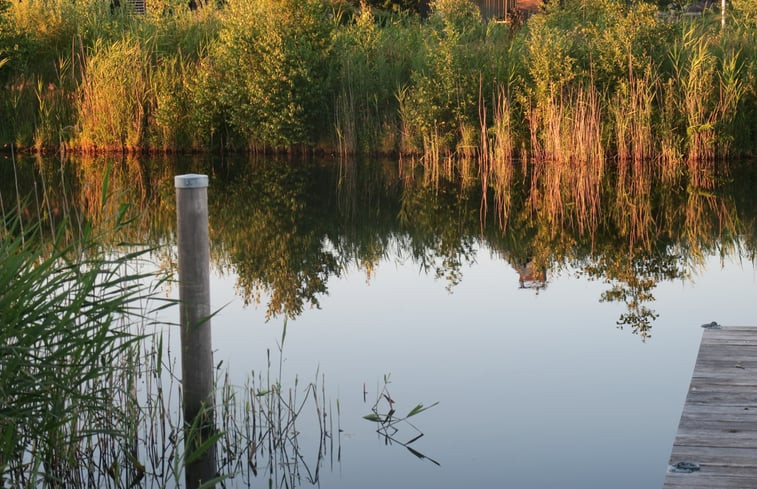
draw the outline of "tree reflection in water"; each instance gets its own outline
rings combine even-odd
[[[444,163],[435,169],[412,162],[296,161],[267,160],[210,162],[201,160],[176,162],[126,157],[119,159],[25,160],[18,163],[19,188],[52,188],[51,180],[62,178],[70,183],[66,192],[47,191],[43,200],[27,199],[27,215],[67,213],[86,221],[98,218],[88,188],[99,188],[110,164],[111,188],[132,198],[142,207],[145,217],[134,238],[143,242],[170,243],[173,223],[172,177],[175,171],[210,172],[211,255],[216,269],[237,275],[237,292],[248,302],[265,302],[268,316],[296,317],[309,307],[319,307],[319,299],[328,293],[328,281],[353,267],[363,271],[369,281],[380,262],[389,259],[416,262],[422,270],[444,280],[450,292],[463,278],[464,266],[475,261],[478,249],[485,249],[509,263],[519,274],[519,286],[542,291],[552,273],[578,273],[609,284],[598,300],[623,302],[628,307],[616,323],[646,338],[656,317],[653,291],[660,281],[686,279],[701,266],[706,255],[719,254],[754,259],[757,240],[754,170],[736,167],[709,176],[706,188],[696,187],[684,171],[660,173],[651,162],[637,161],[588,166],[579,163],[518,162],[510,164]],[[5,203],[15,194],[14,176],[5,164],[0,189]],[[161,258],[163,266],[172,267],[170,246]]]

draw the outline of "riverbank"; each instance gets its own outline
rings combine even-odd
[[[757,60],[754,8],[747,2],[735,1],[723,29],[717,14],[672,22],[658,17],[656,7],[641,2],[630,6],[610,0],[586,6],[574,1],[549,7],[521,26],[484,22],[473,5],[461,0],[436,0],[428,21],[409,15],[378,16],[367,9],[353,12],[334,0],[290,1],[232,0],[219,9],[210,6],[191,12],[181,4],[156,3],[145,16],[110,8],[102,2],[56,2],[14,2],[4,7],[0,39],[1,145],[39,151],[116,152],[186,152],[229,151],[349,154],[368,153],[425,155],[430,162],[454,154],[504,162],[525,155],[561,163],[598,161],[610,156],[622,161],[654,159],[666,167],[756,154]]]

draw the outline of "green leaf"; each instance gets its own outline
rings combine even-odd
[[[408,413],[406,417],[410,417],[416,415],[429,409],[437,405],[439,403],[437,402],[436,402],[431,405],[427,407],[424,407],[422,403],[417,405]]]

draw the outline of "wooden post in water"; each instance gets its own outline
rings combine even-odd
[[[197,447],[214,435],[214,387],[210,318],[208,213],[207,196],[208,179],[206,175],[187,174],[175,177],[177,213],[177,230],[182,369],[183,408],[185,424],[185,452],[187,456],[197,451]],[[216,477],[216,444],[211,444],[202,456],[185,465],[185,479],[187,489],[194,489]]]

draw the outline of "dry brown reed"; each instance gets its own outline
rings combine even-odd
[[[491,155],[493,160],[506,162],[511,164],[513,159],[514,141],[514,137],[512,133],[511,104],[504,87],[500,86],[497,92],[494,108],[494,114],[493,127],[491,131],[493,136],[493,144],[491,147]]]
[[[478,102],[479,124],[480,139],[479,170],[479,176],[482,190],[482,194],[480,208],[480,218],[482,225],[488,212],[488,185],[490,157],[487,110],[483,95],[482,85],[482,81],[479,79],[479,97]]]
[[[676,93],[675,87],[672,79],[668,79],[666,82],[658,81],[658,95],[661,99],[659,103],[660,111],[660,124],[658,130],[658,134],[660,149],[659,161],[661,175],[664,182],[672,182],[682,173],[683,163],[683,156],[681,151],[682,139],[676,129],[677,124]]]
[[[479,136],[479,129],[471,125],[464,123],[460,125],[459,130],[460,138],[455,150],[456,155],[464,159],[469,159],[478,158],[480,150],[478,142]]]
[[[536,173],[543,177],[543,188],[539,195],[542,200],[542,209],[556,223],[566,222],[569,217],[577,224],[580,232],[592,232],[597,228],[599,218],[601,182],[604,174],[605,154],[602,142],[600,96],[592,86],[578,88],[553,97],[532,116],[532,143],[536,134]],[[572,215],[567,215],[568,210],[572,210]]]
[[[438,183],[440,175],[440,167],[445,156],[449,159],[450,155],[444,151],[444,145],[436,127],[435,126],[433,133],[424,137],[423,140],[424,153],[421,159],[425,172],[424,172],[427,182],[434,183]]]
[[[80,87],[81,102],[79,107],[80,145],[84,151],[97,149],[134,151],[140,149],[144,138],[150,88],[150,64],[148,60],[152,48],[144,45],[141,41],[126,38],[107,45],[97,42],[87,55],[85,63],[86,67]],[[135,69],[124,69],[126,65]]]
[[[654,180],[654,161],[649,159],[634,160],[619,160],[617,167],[617,175],[615,189],[615,204],[612,210],[613,220],[621,235],[628,236],[629,252],[635,249],[640,242],[645,246],[650,245],[655,226],[651,197]]]
[[[485,216],[488,211],[488,190],[490,183],[494,190],[495,212],[500,228],[505,229],[508,221],[510,210],[510,189],[513,170],[513,154],[514,138],[512,133],[511,104],[504,86],[500,85],[492,98],[493,112],[493,124],[491,128],[487,128],[488,115],[485,100],[480,92],[479,97],[479,112],[481,140],[479,162],[479,176],[482,188],[481,215]]]
[[[514,138],[512,133],[511,106],[504,87],[500,87],[496,96],[494,108],[492,133],[494,142],[491,146],[489,170],[493,181],[494,188],[495,210],[499,226],[505,230],[510,215],[511,187],[514,170],[513,165],[513,156]]]
[[[689,187],[688,197],[685,208],[685,225],[690,261],[703,261],[707,251],[719,247],[734,246],[737,240],[722,239],[726,236],[738,236],[733,199],[726,199],[714,192],[707,190]],[[727,253],[727,249],[720,249],[723,254]]]
[[[632,68],[629,68],[629,78],[627,83],[622,83],[618,89],[611,105],[615,118],[616,154],[619,161],[632,160],[636,162],[652,158],[654,154],[654,140],[652,134],[653,105],[655,97],[655,83],[648,71],[638,78],[633,72]]]
[[[655,152],[652,125],[656,82],[652,77],[650,69],[640,76],[636,76],[629,58],[628,81],[620,84],[611,105],[614,115],[617,164],[615,205],[614,209],[615,221],[622,234],[629,236],[629,250],[633,250],[638,242],[648,244],[654,223],[651,208],[651,191],[655,162],[654,158]]]

